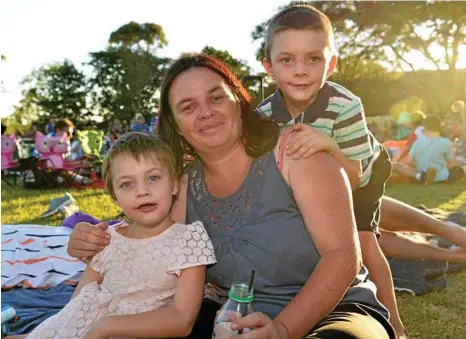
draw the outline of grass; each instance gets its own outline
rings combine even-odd
[[[404,294],[397,295],[401,316],[405,325],[410,339],[466,338],[466,271],[448,276],[448,287],[442,291],[430,293],[424,296],[414,297]],[[40,214],[46,210],[50,199],[62,196],[65,190],[25,190],[18,186],[14,188],[3,185],[1,190],[2,196],[1,206],[2,210],[1,220],[3,224],[14,224],[23,223],[54,225],[59,225],[62,220],[57,217],[51,217],[44,219],[39,218]],[[466,213],[466,183],[452,185],[438,184],[427,187],[403,183],[390,185],[387,191],[388,195],[413,205],[423,204],[430,208],[438,207],[450,211],[461,211]],[[110,219],[115,218],[119,210],[104,190],[93,189],[77,190],[68,190],[76,200],[80,210],[100,219]]]

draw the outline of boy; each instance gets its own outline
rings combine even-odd
[[[334,72],[337,61],[334,45],[332,28],[329,20],[323,13],[308,5],[294,5],[278,13],[271,21],[267,29],[266,56],[263,63],[268,74],[276,81],[278,89],[273,95],[262,102],[257,109],[260,115],[272,118],[283,125],[295,125],[293,129],[300,132],[286,144],[287,152],[296,158],[309,156],[318,151],[326,151],[332,154],[347,172],[352,188],[355,214],[358,227],[364,263],[371,273],[371,277],[378,288],[378,297],[391,313],[391,322],[400,338],[404,337],[404,329],[398,314],[391,273],[387,262],[376,240],[377,227],[380,216],[379,209],[385,183],[391,173],[391,166],[388,155],[367,129],[360,99],[341,86],[325,80]],[[312,129],[303,124],[312,125]]]
[[[442,129],[440,119],[436,116],[428,116],[424,122],[424,137],[417,139],[412,146],[410,153],[410,157],[409,162],[415,167],[411,167],[401,164],[395,164],[394,171],[399,174],[423,182],[427,185],[433,182],[449,181],[452,182],[464,176],[464,169],[460,167],[453,167],[449,169],[449,165],[452,158],[452,144],[450,140],[441,136]]]

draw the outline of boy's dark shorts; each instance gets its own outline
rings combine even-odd
[[[380,210],[381,200],[385,191],[385,185],[391,173],[392,167],[388,153],[382,145],[380,155],[374,163],[370,180],[366,186],[356,189],[353,193],[353,202],[354,210],[358,231],[370,231],[375,233],[378,238],[380,234],[378,228],[380,217]]]

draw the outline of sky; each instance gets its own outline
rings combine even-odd
[[[233,57],[245,60],[256,71],[262,71],[262,65],[254,59],[258,45],[252,43],[251,34],[256,25],[268,19],[276,13],[279,7],[288,4],[289,0],[134,0],[127,1],[117,0],[83,0],[77,1],[61,0],[0,0],[0,54],[6,55],[7,61],[0,61],[0,78],[3,82],[4,91],[0,91],[0,117],[13,113],[12,105],[17,104],[21,96],[20,81],[33,70],[49,63],[62,61],[67,58],[79,66],[88,59],[89,52],[103,50],[108,44],[108,39],[112,31],[131,21],[142,23],[149,22],[161,25],[168,41],[168,46],[160,50],[160,55],[176,58],[183,52],[200,51],[206,44],[221,50],[227,50]],[[462,67],[466,67],[466,46],[463,46],[461,55],[465,56]]]
[[[256,25],[274,15],[280,6],[288,4],[289,0],[233,0],[229,1],[219,0],[164,0],[136,0],[126,1],[90,0],[70,1],[48,0],[0,0],[0,54],[6,55],[7,60],[0,63],[0,77],[7,93],[0,93],[0,117],[12,114],[12,105],[17,103],[21,96],[20,81],[33,70],[45,64],[68,59],[79,65],[88,60],[88,52],[103,50],[107,46],[110,33],[130,21],[141,23],[150,22],[162,25],[169,45],[160,51],[160,55],[176,58],[183,52],[200,51],[204,46],[209,45],[221,50],[228,50],[234,57],[246,60],[254,70],[261,71],[263,66],[254,59],[257,46],[252,44],[251,33]]]

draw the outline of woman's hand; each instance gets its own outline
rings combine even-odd
[[[279,321],[273,321],[267,316],[259,312],[255,312],[244,317],[240,318],[233,322],[231,326],[232,330],[238,330],[246,328],[252,329],[252,331],[236,336],[233,338],[262,339],[288,339],[289,335],[288,331],[284,325],[284,324]]]
[[[93,256],[104,249],[109,243],[110,235],[106,231],[108,224],[107,222],[104,222],[94,225],[87,223],[78,223],[71,234],[67,250],[69,255],[76,258],[88,258]]]

